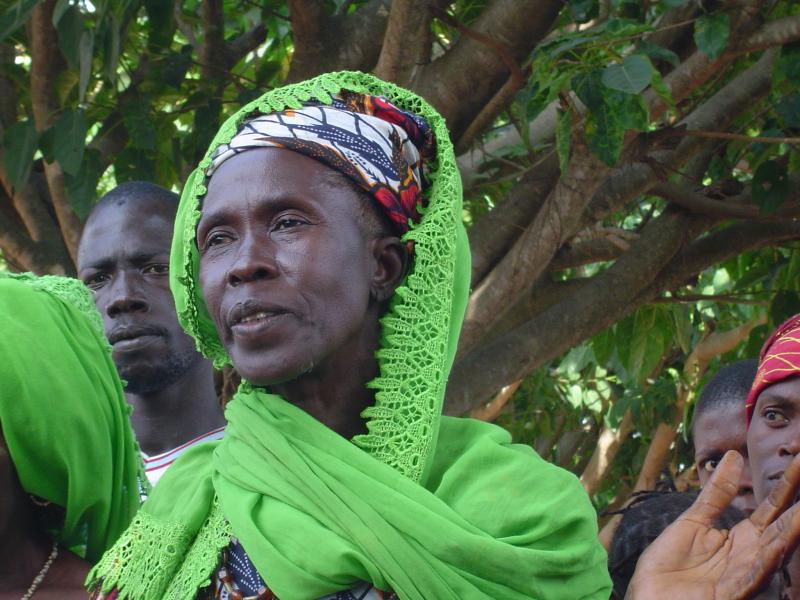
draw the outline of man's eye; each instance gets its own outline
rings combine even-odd
[[[145,274],[150,274],[163,275],[168,274],[169,270],[169,264],[154,264],[152,265],[148,265],[144,270]]]
[[[701,468],[710,473],[714,471],[719,463],[719,459],[708,459],[702,464]]]
[[[108,274],[102,273],[96,273],[84,279],[84,282],[87,287],[93,290],[103,286],[110,278]]]
[[[298,218],[292,217],[283,217],[276,222],[274,230],[283,230],[293,228],[298,226],[304,224],[304,221]]]

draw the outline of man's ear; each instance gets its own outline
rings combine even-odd
[[[371,297],[381,304],[390,298],[403,279],[406,273],[408,257],[405,247],[397,236],[388,236],[374,239],[372,248],[376,267],[373,275],[371,287]]]

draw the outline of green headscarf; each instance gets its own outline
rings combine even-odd
[[[244,382],[226,410],[226,437],[218,443],[199,445],[174,463],[123,538],[90,575],[90,582],[134,600],[191,599],[206,584],[232,534],[238,537],[260,574],[280,600],[312,599],[367,581],[407,599],[609,598],[610,588],[604,551],[596,539],[596,516],[576,477],[541,460],[529,447],[511,444],[509,434],[494,425],[440,416],[443,398],[468,297],[471,258],[461,218],[461,184],[444,119],[420,97],[368,75],[348,72],[327,74],[270,92],[241,109],[222,126],[204,159],[187,180],[177,217],[171,260],[171,283],[180,320],[202,351],[219,365],[228,361],[198,287],[198,255],[194,237],[212,153],[221,144],[229,142],[246,119],[315,101],[328,104],[341,89],[383,96],[400,108],[420,115],[433,127],[438,146],[422,217],[402,239],[414,241],[414,264],[381,323],[380,376],[369,385],[376,390],[376,404],[365,411],[369,433],[348,441],[283,399]]]
[[[0,274],[0,384],[0,426],[21,484],[25,491],[66,509],[63,526],[57,533],[57,540],[91,562],[95,562],[116,540],[129,524],[139,506],[139,482],[144,480],[138,449],[129,422],[128,410],[101,323],[89,292],[80,281],[61,277]]]

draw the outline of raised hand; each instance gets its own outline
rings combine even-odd
[[[715,521],[736,495],[743,464],[742,456],[733,451],[728,451],[693,505],[660,535],[640,557],[626,596],[626,600],[743,600],[752,597],[769,582],[772,575],[800,542],[800,504],[793,504],[800,486],[800,455],[796,456],[786,470],[779,483],[748,519],[739,523],[729,531],[714,528]]]

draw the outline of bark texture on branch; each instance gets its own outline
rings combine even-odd
[[[380,78],[406,86],[413,78],[416,68],[427,63],[430,56],[430,40],[431,15],[429,7],[429,0],[392,0],[390,11],[382,48],[375,69],[375,74]]]
[[[476,344],[493,323],[498,320],[535,281],[545,270],[562,243],[578,232],[584,210],[593,193],[610,169],[585,147],[577,145],[574,150],[566,175],[562,176],[530,224],[498,264],[473,291],[467,309],[460,341],[460,352],[467,351]]]
[[[425,68],[415,82],[414,89],[428,99],[443,115],[447,120],[452,139],[458,140],[475,117],[509,78],[510,73],[502,57],[477,38],[462,34],[452,48]],[[493,0],[470,28],[480,34],[490,37],[494,42],[503,46],[519,65],[551,29],[563,5],[559,0]]]
[[[493,395],[499,387],[526,375],[549,359],[555,358],[577,343],[601,331],[634,310],[639,305],[632,302],[681,249],[697,225],[693,218],[678,212],[668,211],[648,224],[643,230],[640,238],[631,244],[631,249],[620,257],[610,268],[587,282],[579,294],[575,294],[536,315],[533,319],[497,340],[484,344],[457,362],[451,375],[446,407],[449,414],[462,414]]]
[[[56,117],[60,106],[53,83],[64,67],[64,62],[58,47],[58,40],[52,21],[55,0],[48,0],[34,7],[29,30],[31,53],[30,81],[31,85],[31,102],[37,130],[44,131],[52,124]],[[49,163],[45,162],[44,168],[53,208],[67,249],[74,263],[77,255],[77,248],[82,228],[82,224],[69,203],[64,184],[64,174],[58,162]]]

